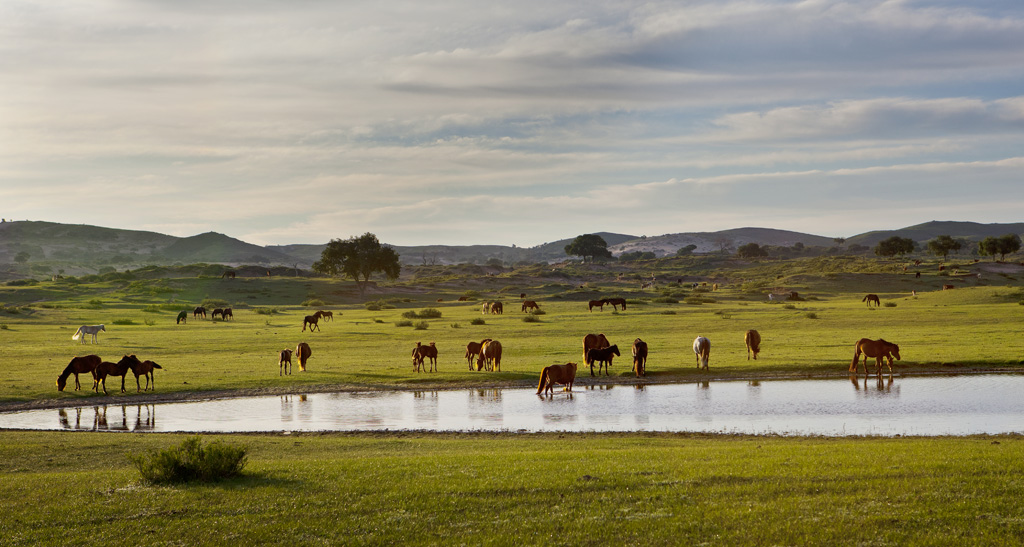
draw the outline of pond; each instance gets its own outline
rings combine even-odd
[[[956,435],[1024,432],[1024,375],[989,374],[958,376],[876,378],[852,377],[847,380],[773,380],[641,385],[576,386],[573,393],[558,392],[552,397],[537,396],[534,388],[324,393],[227,399],[184,403],[126,404],[0,413],[0,428],[50,430],[228,432],[398,430],[463,431],[653,431],[842,436],[851,435]]]

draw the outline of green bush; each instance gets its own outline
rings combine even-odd
[[[428,308],[418,312],[411,310],[402,313],[402,317],[408,319],[429,319],[442,317],[442,312],[433,308]]]
[[[383,308],[379,302],[365,302],[364,305],[365,309],[369,311],[379,311]]]
[[[485,320],[481,318],[476,318],[471,321],[471,325],[482,325],[486,324]],[[1024,304],[1024,302],[1021,303]]]
[[[38,281],[34,279],[19,279],[17,280],[13,280],[6,283],[7,286],[28,286],[37,285]]]
[[[134,325],[134,322],[130,319],[118,319],[112,321],[113,326],[114,325],[122,325],[120,326],[129,325]]]
[[[664,296],[652,299],[652,302],[657,303],[664,303],[675,304],[679,303],[679,300],[673,297],[669,296]]]
[[[150,305],[145,307],[141,310],[144,312],[151,313],[160,313],[161,311],[160,307],[155,305]]]
[[[818,319],[818,317],[816,313],[812,312],[809,312],[804,315],[809,319]]]
[[[6,324],[0,324],[0,330],[9,330],[9,326]]]
[[[782,307],[785,309],[796,309],[796,306],[792,304],[786,304]]]
[[[897,307],[897,303],[893,302],[887,302],[883,304],[886,307]]]
[[[265,315],[273,315],[281,312],[276,308],[270,308],[258,307],[253,310],[256,314]]]
[[[311,307],[321,307],[325,305],[323,301],[314,297],[313,299],[307,299],[301,303],[302,306]]]
[[[218,308],[223,308],[231,306],[228,301],[220,299],[205,298],[200,305],[210,310]]]
[[[664,310],[666,311],[662,311],[661,314],[666,315],[676,315],[677,313],[676,311],[672,310]]]
[[[210,482],[239,475],[247,463],[246,449],[217,441],[203,445],[200,437],[189,437],[179,445],[163,450],[155,450],[147,454],[129,455],[128,459],[136,466],[145,481],[154,484],[179,483],[194,481]]]
[[[540,322],[540,319],[534,315],[525,315],[527,316],[523,316],[522,321],[524,322],[531,323],[535,323]]]
[[[429,325],[426,321],[421,321],[419,322],[414,324],[414,329],[417,330],[424,330],[428,329]]]
[[[395,324],[396,327],[409,327],[413,326],[413,325],[412,321],[406,320],[402,320],[400,321],[396,321]]]

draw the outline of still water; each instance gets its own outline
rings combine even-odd
[[[68,429],[123,431],[204,432],[404,430],[465,431],[675,431],[797,435],[956,435],[1024,432],[1024,375],[991,374],[985,375],[868,379],[743,381],[633,386],[577,386],[572,394],[558,392],[552,397],[539,397],[533,389],[485,389],[426,391],[329,393],[241,398],[187,403],[131,404],[0,413],[0,428],[53,430]]]

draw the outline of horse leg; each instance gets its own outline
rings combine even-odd
[[[137,393],[141,392],[141,388],[139,378],[139,374],[135,374],[135,376],[137,384]],[[147,380],[147,391],[148,389],[149,381],[148,374],[146,378]]]

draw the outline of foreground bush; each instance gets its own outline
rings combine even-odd
[[[219,441],[203,445],[200,437],[189,437],[179,445],[163,450],[157,450],[141,455],[128,455],[129,459],[140,472],[144,480],[153,484],[176,483],[195,481],[210,482],[238,475],[247,463],[246,452],[244,448],[223,443]]]

